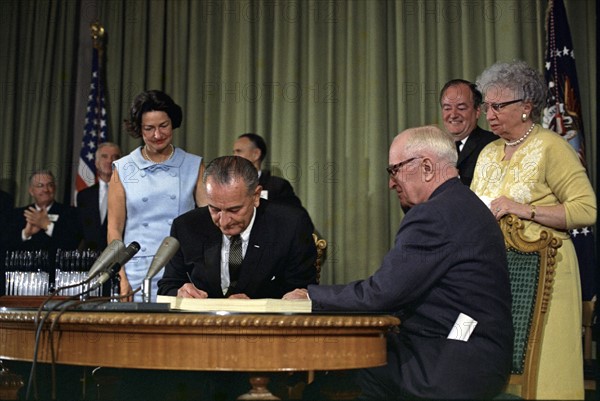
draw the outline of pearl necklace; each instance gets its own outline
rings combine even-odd
[[[505,141],[505,144],[508,146],[516,146],[523,142],[528,136],[532,131],[535,126],[535,123],[531,125],[531,126],[522,137],[516,140],[511,142],[509,141]]]
[[[170,143],[171,150],[170,154],[168,156],[165,160],[158,162],[149,157],[149,156],[147,153],[146,147],[145,145],[142,149],[142,154],[145,159],[152,162],[156,164],[163,163],[163,162],[168,160],[173,156],[174,152],[174,146],[171,144]]]

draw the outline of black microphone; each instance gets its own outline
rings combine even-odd
[[[168,237],[164,238],[153,259],[146,275],[143,281],[142,290],[142,294],[143,302],[150,303],[151,293],[151,279],[165,266],[178,250],[180,246],[179,242],[175,237]]]
[[[120,240],[115,239],[111,242],[99,256],[91,267],[88,272],[88,278],[91,278],[96,275],[101,271],[106,269],[114,263],[118,261],[118,257],[125,249],[125,244]]]
[[[119,253],[118,260],[114,263],[108,268],[99,275],[97,280],[92,289],[98,288],[118,273],[121,267],[127,263],[140,249],[140,245],[135,240],[125,248],[123,252]]]

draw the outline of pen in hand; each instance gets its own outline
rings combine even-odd
[[[195,285],[193,281],[189,272],[186,272],[188,278],[190,282],[194,287],[197,291],[198,289]]]
[[[186,298],[208,298],[208,293],[198,288],[193,281],[189,272],[186,272],[189,281],[193,288],[193,291],[187,284],[181,287],[178,291],[178,296]]]

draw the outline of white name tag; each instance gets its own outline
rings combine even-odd
[[[478,322],[466,314],[460,313],[452,329],[447,338],[453,340],[468,341],[476,326]]]

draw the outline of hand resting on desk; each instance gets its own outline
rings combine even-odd
[[[286,300],[299,299],[304,300],[309,298],[307,289],[299,288],[301,289],[296,289],[284,295],[282,299]]]

